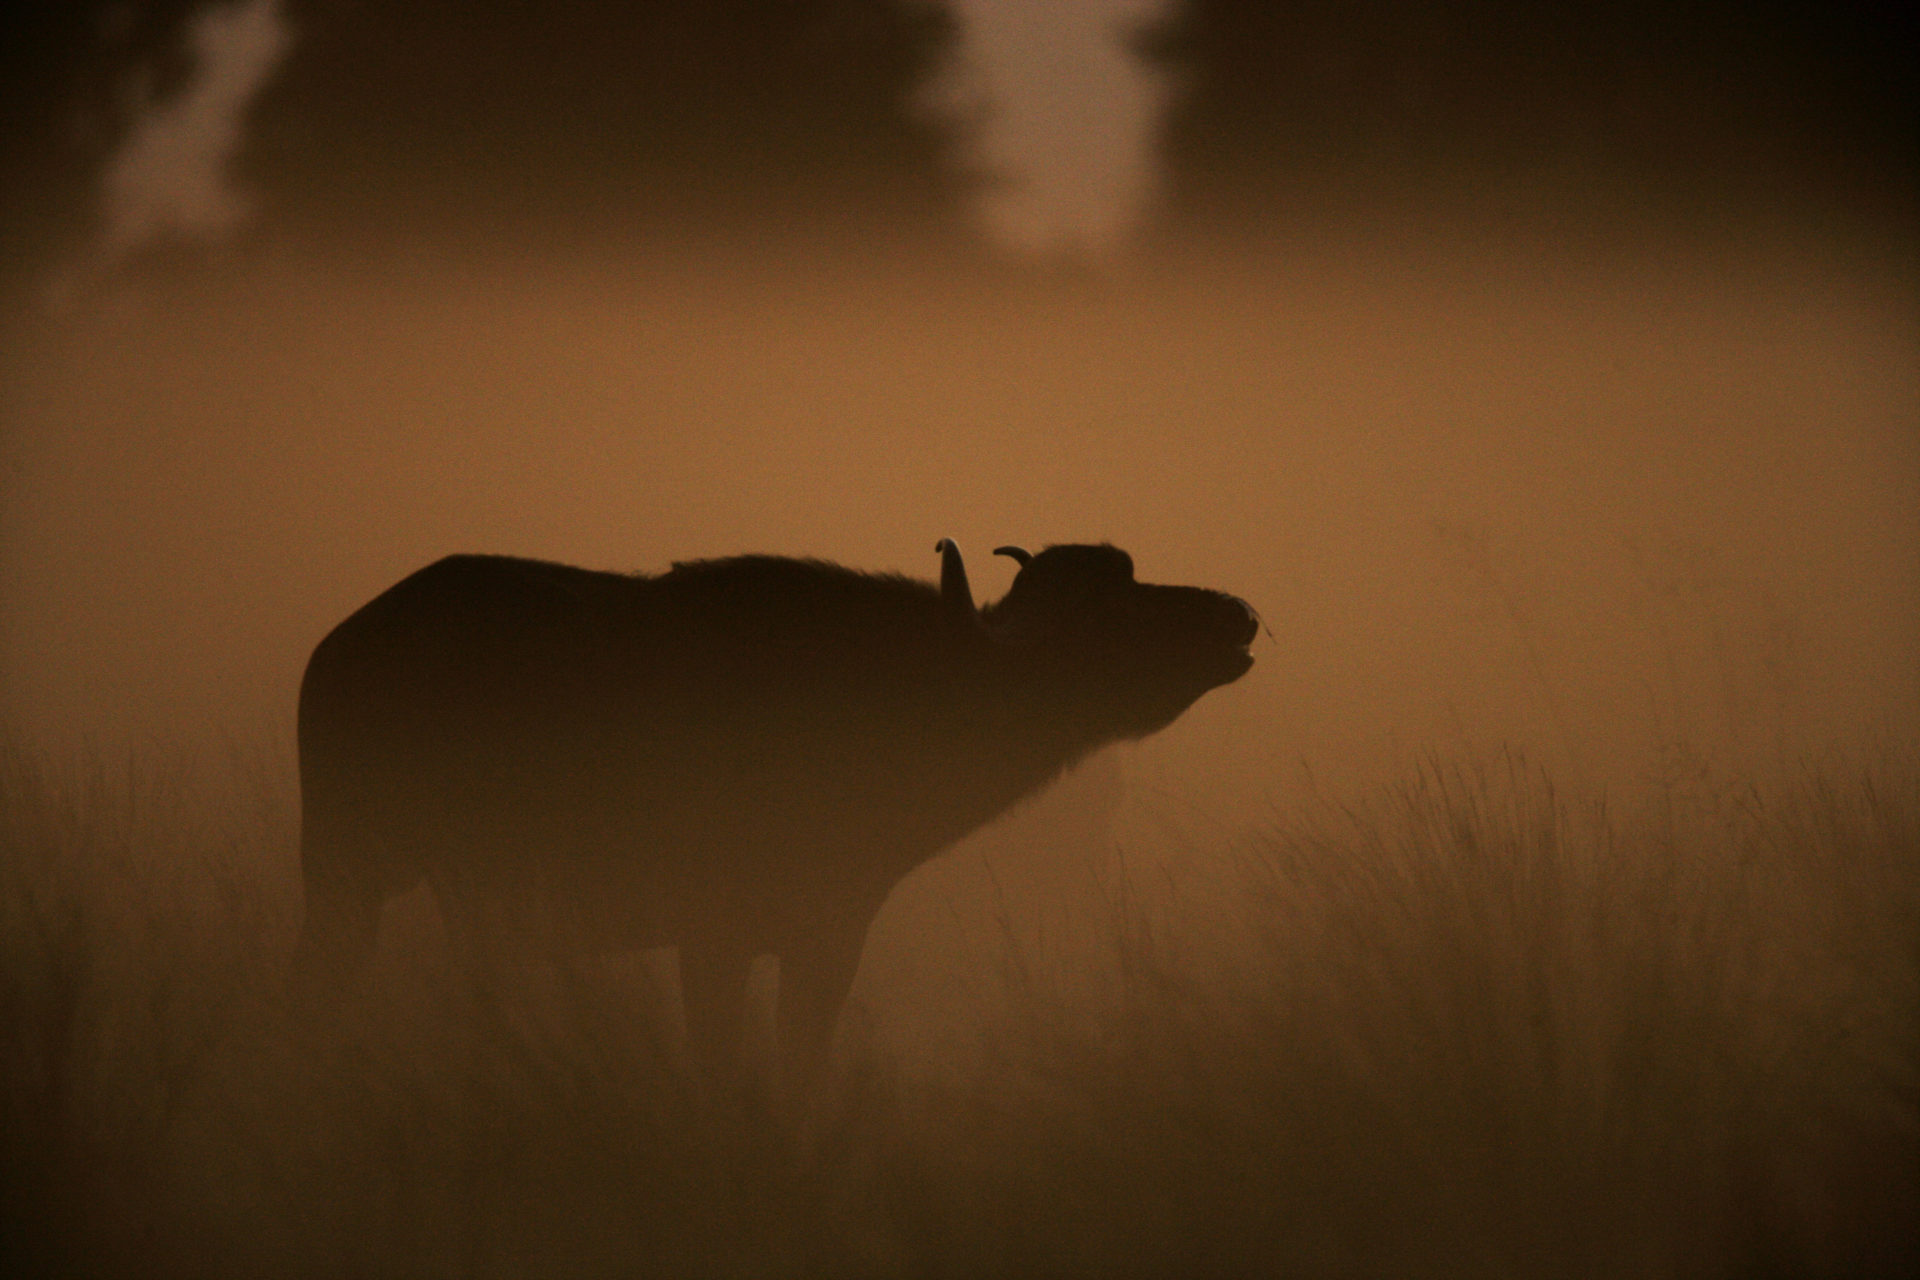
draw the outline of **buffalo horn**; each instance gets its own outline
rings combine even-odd
[[[936,545],[936,551],[942,555],[941,595],[946,608],[951,616],[970,625],[977,623],[978,618],[960,549],[955,541],[949,538],[942,538]]]
[[[995,548],[994,555],[1005,556],[1013,559],[1023,568],[1030,563],[1033,558],[1032,554],[1019,546],[1008,545]]]

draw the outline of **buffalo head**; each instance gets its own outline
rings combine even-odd
[[[960,625],[976,629],[1031,696],[1052,703],[1060,713],[1085,728],[1116,737],[1139,738],[1166,727],[1205,692],[1238,679],[1254,664],[1248,649],[1260,626],[1253,608],[1238,597],[1205,588],[1140,583],[1135,578],[1132,557],[1111,545],[1054,545],[1035,554],[1011,545],[995,549],[1021,566],[1005,598],[978,610],[973,603],[960,550],[949,538],[935,547],[943,554],[942,595],[949,613]]]

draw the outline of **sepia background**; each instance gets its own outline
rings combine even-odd
[[[1632,807],[1886,767],[1908,795],[1920,708],[1920,316],[1912,16],[1897,4],[1269,3],[1264,0],[728,0],[699,4],[475,6],[442,0],[16,5],[0,48],[0,716],[9,749],[54,771],[183,768],[221,806],[263,787],[281,821],[250,872],[287,897],[293,705],[304,660],[327,628],[402,575],[451,551],[503,552],[650,573],[681,559],[765,550],[932,578],[936,538],[959,540],[983,601],[1012,579],[994,545],[1109,540],[1133,553],[1143,579],[1210,586],[1246,597],[1265,619],[1251,674],[908,881],[875,930],[861,984],[908,1054],[938,1065],[955,1052],[951,985],[981,960],[981,928],[1054,939],[1097,860],[1222,868],[1245,834],[1457,762],[1522,761],[1565,795]],[[1898,1054],[1899,1121],[1870,1125],[1912,1152],[1912,1058]],[[1915,1007],[1906,966],[1866,1006],[1895,1026]]]
[[[1665,741],[1771,760],[1911,727],[1920,708],[1920,486],[1912,210],[1901,19],[1864,5],[1742,17],[1740,7],[1368,7],[1197,3],[1171,14],[1141,3],[907,5],[551,5],[513,17],[449,4],[51,5],[11,48],[5,385],[4,663],[7,717],[39,742],[285,731],[305,653],[332,622],[410,569],[451,550],[495,550],[647,572],[678,559],[762,549],[932,577],[937,537],[959,538],[989,598],[1012,571],[984,559],[995,544],[1110,540],[1133,551],[1146,578],[1221,586],[1255,602],[1273,632],[1253,676],[1144,750],[1234,791],[1260,792],[1288,764],[1341,770],[1453,743],[1512,743],[1587,773],[1630,776]]]

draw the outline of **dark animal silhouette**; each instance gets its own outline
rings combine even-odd
[[[779,1037],[791,1068],[817,1066],[882,900],[909,871],[1104,744],[1161,730],[1205,693],[1244,674],[1258,621],[1243,600],[1207,589],[1136,583],[1130,556],[1106,544],[999,549],[1022,565],[1006,597],[976,610],[958,547],[944,539],[941,586],[808,560],[755,556],[685,563],[658,577],[620,575],[510,557],[454,555],[413,574],[348,617],[315,648],[300,691],[299,729],[306,912],[295,972],[309,981],[345,980],[372,949],[384,900],[427,880],[455,946],[475,957],[679,946],[690,1049],[709,1068],[731,1059],[741,1018],[745,974],[756,953],[780,956]]]

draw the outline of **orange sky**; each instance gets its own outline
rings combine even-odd
[[[1493,196],[1459,176],[1457,209],[1275,208],[1262,237],[1198,248],[1123,231],[1151,211],[1154,78],[1115,56],[1112,19],[1140,20],[1152,5],[1089,0],[1040,23],[1018,3],[968,3],[946,105],[992,105],[972,153],[1017,181],[986,193],[987,222],[1014,243],[1092,248],[1099,266],[955,264],[871,243],[719,242],[681,256],[658,240],[577,242],[555,229],[471,251],[274,238],[274,203],[233,174],[248,96],[304,48],[261,0],[192,28],[204,73],[151,104],[102,163],[102,239],[80,257],[41,264],[0,314],[0,707],[31,742],[285,737],[305,653],[333,622],[402,574],[450,550],[508,551],[620,569],[754,549],[933,576],[935,539],[957,536],[987,597],[1011,576],[991,546],[1109,539],[1131,550],[1145,578],[1218,586],[1252,599],[1272,627],[1255,672],[1132,757],[1140,778],[1252,812],[1305,765],[1329,776],[1368,776],[1420,753],[1521,745],[1562,772],[1637,778],[1676,743],[1744,766],[1912,736],[1920,716],[1920,275],[1904,223],[1830,216],[1842,203],[1699,206],[1678,222],[1588,174],[1590,199],[1522,174]]]
[[[1920,722],[1920,350],[1911,262],[1792,239],[1720,257],[1653,246],[1609,254],[1455,246],[1416,259],[1329,240],[1279,260],[1231,259],[1045,284],[987,282],[901,266],[731,276],[711,263],[680,272],[576,260],[405,280],[280,264],[228,275],[209,288],[150,282],[81,315],[13,315],[0,370],[7,423],[5,708],[36,741],[286,734],[305,653],[333,622],[409,570],[452,550],[510,551],[603,567],[660,570],[672,559],[766,549],[933,577],[935,538],[960,538],[983,599],[1003,591],[1012,567],[987,555],[996,544],[1109,539],[1133,551],[1144,579],[1215,585],[1253,600],[1272,629],[1252,676],[1210,697],[1131,765],[1158,785],[1252,811],[1305,763],[1327,776],[1363,775],[1421,752],[1518,744],[1561,771],[1639,777],[1663,740],[1752,764],[1906,735]]]

